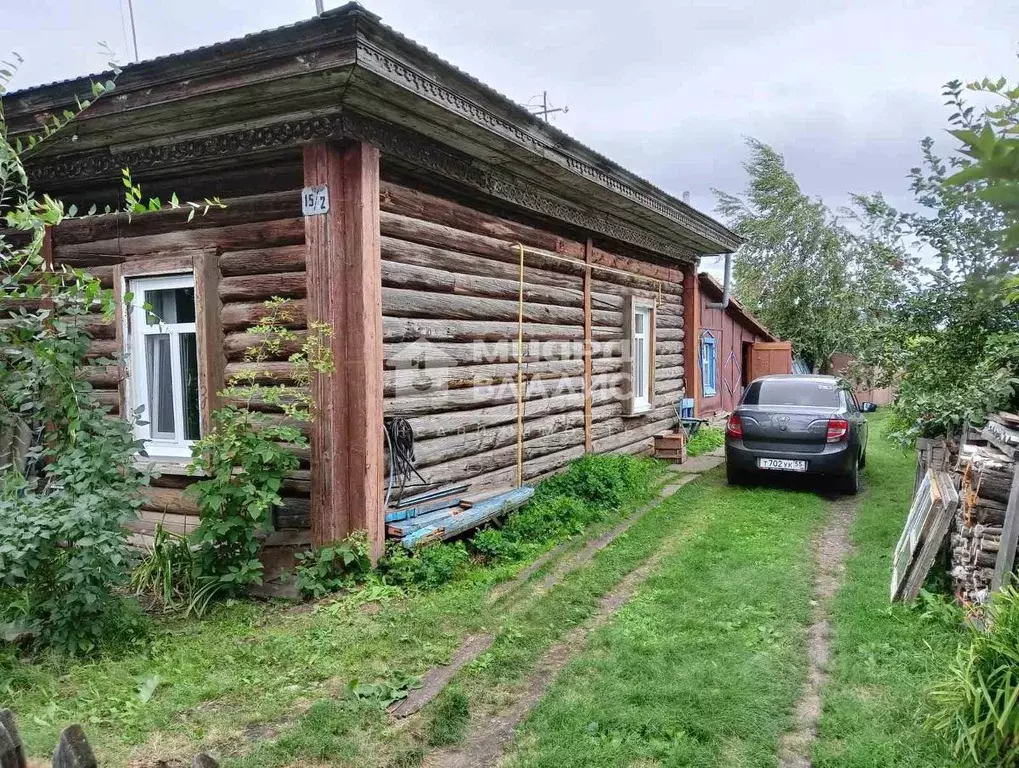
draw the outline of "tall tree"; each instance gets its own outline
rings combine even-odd
[[[719,212],[747,242],[735,258],[736,293],[774,333],[793,342],[795,351],[817,371],[830,372],[832,354],[855,350],[861,333],[888,300],[902,292],[902,253],[885,248],[876,248],[866,239],[855,236],[821,200],[807,196],[785,165],[783,157],[771,147],[753,138],[746,140],[751,157],[744,165],[749,178],[742,197],[715,190]]]
[[[1002,172],[1001,184],[1008,185],[1005,172],[980,168],[982,156],[997,162],[1004,153],[995,152],[994,128],[990,141],[982,124],[997,119],[1001,130],[1007,131],[1007,110],[976,114],[964,101],[962,84],[953,80],[942,92],[954,114],[948,120],[968,151],[943,158],[935,153],[931,137],[921,140],[921,163],[907,174],[918,209],[901,213],[886,205],[867,208],[868,220],[886,222],[890,248],[925,255],[910,286],[890,314],[866,337],[860,356],[898,390],[894,422],[895,432],[904,440],[953,432],[966,420],[979,420],[990,410],[1012,407],[1019,376],[1019,307],[1007,293],[1017,261],[1014,247],[1003,247],[1002,237],[1010,208],[998,205],[992,174]],[[978,90],[988,84],[1009,99],[1002,82],[973,84]]]

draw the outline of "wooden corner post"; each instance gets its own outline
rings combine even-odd
[[[383,368],[379,199],[379,153],[375,147],[363,143],[339,144],[322,142],[304,147],[304,178],[306,187],[327,187],[328,205],[317,204],[315,213],[305,215],[309,323],[315,321],[331,325],[335,372],[316,376],[311,387],[317,414],[311,427],[311,541],[318,546],[331,543],[361,529],[367,532],[373,563],[382,555],[384,547],[383,474]]]

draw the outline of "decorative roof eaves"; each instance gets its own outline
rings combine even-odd
[[[564,133],[544,124],[538,125],[533,115],[498,92],[443,60],[427,49],[381,23],[358,24],[356,64],[461,117],[636,204],[647,211],[717,247],[717,252],[732,252],[745,241],[719,222],[667,194],[578,142]],[[513,113],[512,117],[505,116],[463,93],[439,82],[393,53],[393,41],[414,48],[416,52],[433,60],[482,95],[498,102],[503,111]]]

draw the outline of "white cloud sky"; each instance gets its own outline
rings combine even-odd
[[[947,116],[939,91],[945,81],[1003,74],[1019,79],[1016,44],[1019,39],[1019,10],[1012,0],[928,0],[693,0],[689,2],[516,0],[512,5],[471,0],[365,0],[365,5],[385,22],[520,103],[546,89],[555,105],[568,104],[570,111],[554,121],[562,129],[676,195],[689,189],[694,206],[713,209],[712,186],[736,192],[743,187],[744,135],[759,138],[782,152],[806,191],[839,206],[850,192],[883,191],[892,202],[908,206],[907,170],[918,162],[918,141],[925,135],[943,136]],[[100,70],[105,60],[97,43],[105,40],[125,62],[131,58],[125,20],[127,0],[34,0],[5,15],[4,41],[27,59],[14,87],[23,87]],[[140,56],[150,58],[301,20],[314,14],[313,0],[134,0]]]

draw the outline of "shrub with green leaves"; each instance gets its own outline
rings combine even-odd
[[[1019,761],[1019,591],[1010,586],[995,595],[989,608],[987,632],[972,628],[969,642],[961,645],[946,677],[932,691],[932,705],[935,709],[929,721],[935,732],[951,745],[954,755],[964,765],[985,768],[1016,765]]]
[[[92,402],[89,390],[79,390],[73,429],[67,420],[67,412],[59,407],[39,409],[53,417],[47,434],[54,440],[37,453],[47,463],[45,477],[24,477],[9,469],[5,474],[0,502],[0,625],[27,633],[39,643],[73,654],[89,653],[130,629],[129,609],[116,589],[127,584],[130,560],[124,525],[136,517],[140,501],[138,492],[145,478],[132,466],[137,448],[129,423],[109,418],[107,409]]]
[[[528,506],[540,503],[552,497],[572,497],[589,506],[605,511],[617,511],[627,503],[644,501],[651,497],[650,481],[657,471],[655,462],[626,455],[587,455],[570,463],[567,470],[542,482]]]
[[[489,527],[478,531],[470,540],[468,544],[471,551],[485,562],[490,563],[515,559],[521,555],[521,549],[519,545],[504,535],[501,530]]]
[[[393,542],[388,546],[386,558],[380,563],[380,568],[385,576],[400,585],[418,586],[427,589],[439,587],[453,580],[460,571],[470,563],[470,557],[463,541],[444,543],[436,543],[418,547],[412,554],[399,543]]]
[[[263,567],[259,557],[262,536],[273,529],[272,509],[281,505],[285,476],[301,465],[289,446],[307,446],[308,440],[294,422],[310,422],[314,417],[309,385],[316,374],[332,372],[334,365],[330,346],[331,326],[312,322],[299,350],[289,357],[290,377],[284,381],[274,379],[263,364],[279,355],[284,345],[296,342],[296,335],[288,327],[293,321],[292,302],[275,296],[264,303],[267,317],[250,331],[260,341],[245,352],[246,370],[232,378],[221,396],[232,402],[214,411],[212,427],[192,448],[193,461],[187,470],[204,478],[187,489],[196,497],[202,514],[192,539],[200,548],[197,564],[199,573],[196,605],[205,605],[215,597],[237,593],[247,586],[262,583]]]
[[[298,564],[295,569],[298,588],[303,594],[318,598],[347,587],[364,580],[371,571],[372,567],[366,532],[357,532],[344,540],[331,545],[299,553],[295,556]]]
[[[138,448],[129,422],[111,418],[81,374],[91,342],[79,321],[82,315],[113,314],[113,295],[83,271],[67,268],[54,269],[42,256],[46,229],[75,213],[48,196],[37,197],[30,185],[24,161],[89,104],[83,101],[76,110],[48,118],[38,137],[11,140],[0,103],[0,213],[5,228],[0,230],[0,304],[21,308],[5,314],[0,329],[0,433],[18,436],[0,455],[0,631],[6,637],[31,637],[38,643],[72,653],[89,653],[137,623],[127,604],[116,591],[128,581],[129,557],[123,525],[136,516],[144,476],[133,467]],[[93,99],[115,87],[112,82],[92,84]],[[0,69],[0,98],[12,74],[11,69]],[[18,238],[6,236],[5,231],[17,231]]]
[[[573,496],[552,496],[544,495],[537,497],[516,513],[509,515],[504,526],[504,536],[512,541],[542,543],[577,534],[589,525],[605,518],[607,509]]]

